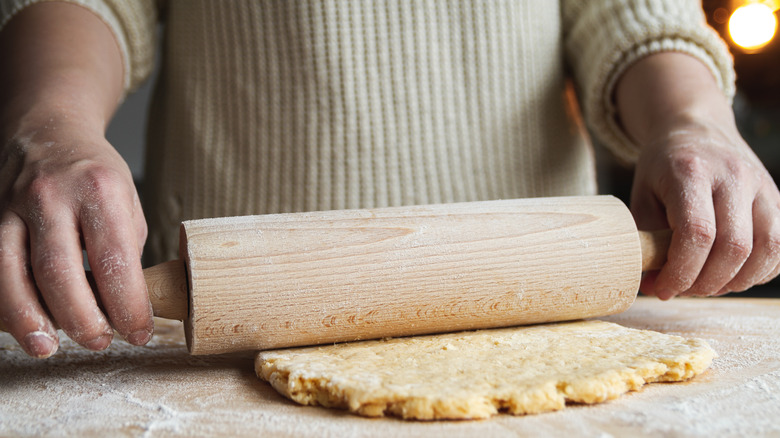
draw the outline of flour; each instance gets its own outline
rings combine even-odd
[[[630,327],[705,339],[719,354],[708,371],[691,381],[679,384],[656,384],[601,405],[587,406],[571,405],[561,412],[523,417],[500,415],[484,422],[410,422],[364,419],[338,411],[298,406],[285,400],[253,374],[253,353],[195,358],[186,352],[180,323],[158,322],[154,339],[145,347],[134,347],[118,339],[104,352],[90,352],[76,345],[60,332],[62,348],[52,358],[44,360],[29,359],[9,335],[0,332],[0,436],[219,436],[350,437],[400,436],[416,437],[569,436],[596,437],[630,436],[649,437],[780,436],[780,336],[780,307],[717,299],[673,300],[667,303],[652,299],[640,299],[628,312],[605,319]]]
[[[776,419],[780,417],[780,323],[777,308],[752,305],[750,318],[739,314],[729,314],[727,310],[712,311],[712,300],[685,300],[684,312],[671,311],[656,303],[646,313],[647,318],[638,318],[657,330],[683,336],[696,333],[707,341],[719,354],[719,358],[715,360],[710,373],[705,373],[699,381],[693,381],[686,385],[672,385],[660,391],[649,391],[633,395],[636,408],[628,412],[616,412],[613,418],[626,424],[640,425],[645,435],[702,436],[765,436],[780,433]],[[605,319],[629,325],[639,315],[629,313]],[[661,324],[653,324],[654,318]]]

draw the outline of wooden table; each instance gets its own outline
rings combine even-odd
[[[627,326],[704,339],[720,354],[708,372],[691,381],[678,384],[653,384],[608,403],[592,406],[568,406],[564,411],[524,417],[500,415],[484,421],[406,422],[394,419],[369,419],[315,407],[302,407],[284,399],[254,375],[252,354],[205,357],[189,357],[183,344],[181,326],[160,320],[154,340],[142,349],[117,340],[107,352],[91,353],[65,339],[59,352],[47,361],[28,358],[9,335],[0,333],[0,435],[73,436],[287,436],[291,437],[460,436],[668,436],[672,437],[757,436],[780,436],[780,299],[679,299],[667,302],[641,297],[628,312],[607,319]]]

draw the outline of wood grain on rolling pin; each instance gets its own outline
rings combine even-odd
[[[614,197],[551,198],[376,209],[270,215],[188,221],[182,225],[181,254],[188,268],[190,295],[190,314],[186,324],[188,343],[193,354],[285,347],[342,341],[565,320],[617,313],[629,307],[635,298],[641,273],[641,256],[637,231],[627,207]]]

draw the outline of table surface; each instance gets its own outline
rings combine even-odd
[[[391,418],[373,419],[357,417],[341,411],[295,405],[278,394],[253,374],[253,354],[195,357],[187,354],[180,324],[159,320],[156,335],[147,347],[135,347],[118,340],[105,352],[88,352],[63,336],[61,350],[49,360],[29,359],[8,334],[0,333],[0,435],[72,436],[261,436],[410,436],[600,436],[780,436],[780,332],[780,299],[677,299],[667,302],[641,297],[627,312],[602,319],[637,328],[705,339],[720,354],[709,370],[691,381],[674,384],[653,384],[600,405],[570,405],[563,411],[523,417],[500,415],[482,421],[406,422]]]

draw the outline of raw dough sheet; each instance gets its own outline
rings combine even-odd
[[[675,382],[689,379],[705,370],[716,355],[704,340],[683,338],[647,330],[638,330],[603,321],[580,321],[576,322],[339,344],[327,346],[260,352],[256,360],[256,373],[282,394],[301,404],[341,408],[365,416],[391,415],[407,419],[478,419],[504,412],[516,415],[531,414],[563,409],[567,403],[599,403],[652,382]]]

